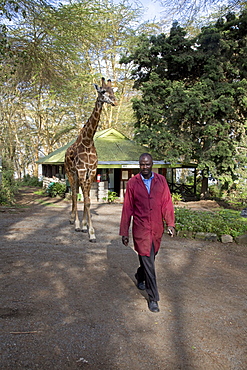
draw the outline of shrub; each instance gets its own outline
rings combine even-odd
[[[58,182],[53,182],[49,184],[46,191],[50,197],[57,197],[55,196],[65,197],[66,188],[66,184]]]
[[[220,198],[221,196],[221,190],[219,186],[217,185],[210,185],[209,188],[209,195],[215,198]]]
[[[194,211],[184,208],[175,208],[176,222],[176,227],[177,231],[190,231],[194,233],[199,232],[206,232],[213,233],[217,234],[218,238],[222,235],[225,234],[231,235],[233,237],[243,234],[247,232],[247,219],[240,216],[240,212],[238,211],[223,209],[213,212],[215,213],[204,211]]]
[[[33,176],[32,178],[29,174],[24,176],[22,182],[21,180],[21,184],[26,186],[41,187],[43,186],[43,182],[41,181],[39,181],[38,177]]]
[[[214,198],[218,198],[224,200],[227,204],[228,202],[229,206],[235,209],[240,210],[246,207],[247,205],[247,179],[244,178],[240,178],[237,182],[232,183],[232,185],[227,189],[226,190],[223,186],[217,185],[213,185],[209,186],[209,195]]]
[[[176,204],[180,201],[182,201],[182,197],[181,194],[173,193],[172,193],[171,197],[172,195],[172,200],[173,204]]]
[[[113,191],[108,190],[108,195],[107,199],[105,196],[103,199],[103,200],[107,200],[109,202],[107,203],[112,203],[117,199],[118,199],[117,193]]]
[[[3,164],[2,181],[0,187],[0,204],[5,205],[14,203],[15,199],[15,195],[18,191],[18,188],[17,183],[14,178],[14,171],[12,168],[10,163],[3,159]]]

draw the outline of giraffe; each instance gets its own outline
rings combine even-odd
[[[76,140],[67,150],[65,154],[65,169],[72,191],[72,208],[70,220],[70,224],[75,224],[75,231],[88,232],[90,242],[96,242],[96,237],[92,222],[90,211],[90,194],[91,184],[94,180],[96,175],[98,161],[97,156],[96,147],[95,149],[93,138],[98,126],[104,102],[113,106],[118,105],[109,79],[106,84],[104,77],[102,79],[102,86],[94,85],[98,94],[96,101],[95,106],[91,115],[84,126],[82,127]],[[81,187],[84,200],[84,208],[82,224],[82,229],[80,226],[80,221],[78,216],[77,201],[77,194],[80,186]]]

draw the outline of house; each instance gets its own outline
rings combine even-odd
[[[130,177],[139,172],[139,158],[141,153],[148,152],[153,155],[153,171],[161,174],[165,176],[172,191],[178,192],[179,188],[175,180],[176,169],[189,168],[195,174],[196,164],[179,164],[174,167],[169,163],[164,161],[161,154],[152,152],[145,147],[140,145],[129,139],[118,131],[112,128],[96,132],[94,138],[95,145],[98,155],[98,160],[97,175],[91,189],[91,199],[100,201],[107,195],[108,190],[116,192],[120,199],[123,199],[126,184]],[[75,140],[58,149],[46,156],[39,159],[37,163],[42,164],[43,183],[47,186],[51,181],[65,181],[64,159],[66,150]],[[187,191],[192,194],[195,194],[195,180],[193,185],[188,187]]]

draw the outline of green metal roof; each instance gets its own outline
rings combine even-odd
[[[154,160],[162,160],[162,155],[155,153],[151,153],[147,148],[140,145],[129,139],[116,130],[112,128],[96,132],[94,138],[95,146],[97,151],[99,164],[102,162],[117,162],[128,161],[126,162],[135,161],[139,161],[140,154],[144,152],[150,152],[152,155]],[[48,155],[44,157],[39,158],[37,163],[42,164],[64,164],[65,153],[68,147],[75,142],[75,139],[64,146],[56,150]]]
[[[198,166],[194,163],[178,163],[175,165],[170,165],[172,163],[164,162],[163,155],[151,151],[147,148],[136,143],[125,136],[118,131],[112,128],[95,132],[94,141],[98,156],[98,168],[118,168],[131,167],[139,168],[139,158],[141,154],[147,152],[152,155],[154,162],[153,167],[161,168],[164,167],[173,167],[180,168],[184,167],[189,168]],[[74,140],[46,156],[39,158],[40,159],[36,162],[40,164],[59,165],[64,164],[65,154],[68,147],[74,143],[76,139]]]

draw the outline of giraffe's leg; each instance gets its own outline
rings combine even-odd
[[[78,215],[77,204],[77,187],[78,189],[77,181],[78,181],[76,176],[72,174],[68,174],[68,178],[70,183],[72,194],[72,209],[70,217],[70,222],[71,224],[75,224],[75,231],[80,231],[80,223]]]
[[[90,242],[96,242],[96,240],[95,231],[93,227],[91,215],[90,210],[90,186],[89,189],[87,189],[83,191],[84,199],[84,208],[83,223],[83,227],[87,222],[87,228]]]
[[[67,170],[67,174],[70,186],[72,193],[72,209],[70,215],[70,220],[69,220],[71,224],[74,224],[75,220],[75,204],[73,195],[75,190],[75,183],[74,178],[72,173]]]
[[[80,224],[79,216],[78,216],[77,199],[77,186],[75,186],[72,190],[72,207],[71,218],[73,218],[75,226],[75,231],[81,231]]]
[[[82,226],[81,231],[85,233],[88,232],[87,213],[87,211],[85,205],[85,190],[84,192],[85,185],[86,185],[84,180],[85,176],[85,171],[82,171],[82,169],[79,173],[81,177],[79,179],[79,185],[82,191],[84,203],[84,209],[83,213]]]
[[[88,233],[88,224],[87,217],[88,213],[86,204],[85,199],[84,197],[84,209],[83,213],[82,226],[82,232],[86,233],[87,231]]]

